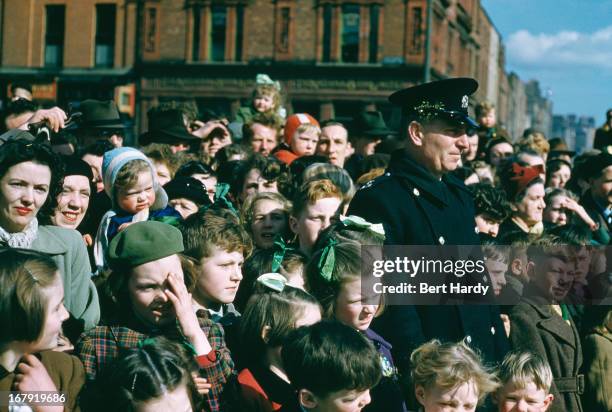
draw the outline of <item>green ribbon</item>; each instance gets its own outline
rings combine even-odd
[[[318,264],[319,273],[326,281],[330,282],[332,277],[333,270],[335,265],[335,246],[338,242],[334,239],[330,237],[327,242],[326,246],[322,250],[322,252]]]
[[[214,198],[214,204],[220,204],[224,206],[236,214],[238,213],[231,202],[227,199],[226,195],[230,190],[230,185],[226,183],[217,183]]]
[[[145,345],[153,345],[156,343],[156,339],[152,337],[148,337],[138,342],[138,348],[142,349]]]
[[[283,237],[279,234],[277,234],[274,241],[273,248],[274,251],[271,269],[272,272],[277,272],[281,267],[287,250],[290,250],[294,248],[287,247]]]
[[[214,198],[214,202],[208,205],[205,205],[199,208],[199,212],[203,213],[207,211],[210,207],[214,205],[218,205],[227,209],[228,209],[238,216],[237,210],[234,207],[231,201],[228,200],[226,196],[230,189],[230,185],[225,183],[217,183]]]

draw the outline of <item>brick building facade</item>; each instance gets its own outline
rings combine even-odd
[[[41,90],[55,90],[57,100],[63,104],[86,97],[117,98],[123,110],[133,115],[140,131],[146,129],[146,110],[160,102],[171,100],[193,102],[200,108],[230,112],[248,100],[257,73],[266,73],[282,84],[286,107],[291,111],[307,111],[320,118],[350,117],[366,103],[375,103],[393,124],[398,118],[385,100],[391,92],[423,81],[428,60],[432,79],[460,76],[476,77],[483,85],[475,97],[479,100],[486,98],[490,89],[500,87],[489,80],[503,78],[503,46],[492,47],[491,34],[495,29],[478,0],[107,0],[3,0],[0,80],[5,87],[12,81],[22,80],[41,85]],[[427,60],[427,10],[431,8],[430,55]]]

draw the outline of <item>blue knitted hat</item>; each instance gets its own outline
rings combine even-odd
[[[140,151],[134,148],[128,147],[121,147],[106,152],[103,157],[102,172],[105,191],[112,201],[115,208],[114,185],[119,171],[129,162],[135,160],[144,160],[149,166],[152,174],[155,196],[155,201],[151,207],[151,210],[157,210],[165,208],[168,202],[167,194],[159,184],[156,177],[155,168],[151,161]]]

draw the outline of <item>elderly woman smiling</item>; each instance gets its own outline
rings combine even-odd
[[[43,252],[51,256],[59,270],[66,293],[65,306],[73,317],[83,322],[85,330],[97,325],[100,313],[96,289],[91,279],[91,271],[85,245],[80,235],[76,231],[58,227],[38,224],[37,215],[43,207],[48,210],[54,210],[61,187],[61,162],[48,146],[23,140],[14,140],[0,146],[0,247],[23,248]]]
[[[513,231],[521,231],[532,234],[542,234],[543,230],[543,213],[545,206],[544,197],[545,193],[544,182],[540,176],[543,171],[542,166],[529,166],[523,162],[509,162],[502,166],[499,174],[501,187],[506,191],[512,212],[511,216],[500,225],[498,237]]]

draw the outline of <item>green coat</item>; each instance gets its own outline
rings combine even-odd
[[[585,392],[583,396],[583,404],[586,411],[612,411],[612,333],[608,331],[607,333],[594,332],[586,336],[583,346],[584,354],[584,363],[583,368],[585,376]]]
[[[38,235],[32,244],[31,249],[49,254],[58,266],[63,282],[65,297],[65,305],[68,311],[77,319],[83,320],[85,330],[91,329],[97,325],[100,318],[100,310],[97,291],[91,278],[92,274],[86,247],[81,235],[75,230],[43,225],[38,227]]]

